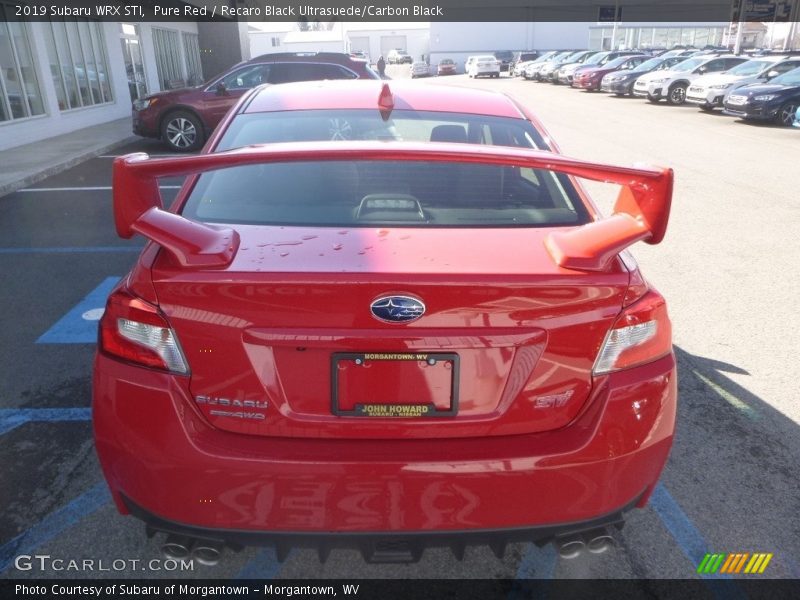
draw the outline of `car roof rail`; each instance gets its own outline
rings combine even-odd
[[[250,60],[262,60],[271,59],[280,60],[288,58],[305,58],[312,57],[320,59],[327,59],[331,60],[336,59],[341,60],[350,58],[349,54],[341,52],[322,52],[309,51],[305,52],[283,52],[262,54]]]

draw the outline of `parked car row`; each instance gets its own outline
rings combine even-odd
[[[693,104],[705,112],[720,108],[727,114],[746,119],[773,121],[778,125],[789,126],[795,122],[800,103],[800,56],[796,53],[749,55],[734,55],[718,49],[699,50],[681,48],[654,56],[643,50],[592,51],[588,50],[548,52],[532,60],[515,64],[512,75],[536,81],[570,85],[579,89],[612,93],[618,96],[632,95],[656,103],[663,100],[672,105]]]

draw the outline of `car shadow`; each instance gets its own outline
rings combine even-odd
[[[662,482],[707,541],[709,552],[771,552],[775,554],[770,571],[770,577],[800,577],[800,524],[798,494],[800,475],[800,426],[777,407],[745,387],[749,374],[745,369],[716,359],[696,356],[676,346],[675,351],[678,364],[679,400],[675,443]],[[785,390],[775,390],[785,397]]]
[[[791,126],[785,126],[776,124],[773,120],[767,120],[745,119],[738,118],[736,122],[750,127],[760,128],[783,129],[791,129]]]

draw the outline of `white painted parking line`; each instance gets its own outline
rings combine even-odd
[[[68,187],[46,188],[28,188],[17,190],[19,192],[50,192],[73,191],[109,191],[113,189],[111,186],[95,186],[93,187]],[[159,189],[179,189],[182,187],[178,185],[160,185]]]

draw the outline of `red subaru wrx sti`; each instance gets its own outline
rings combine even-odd
[[[114,160],[114,222],[122,238],[139,234],[150,240],[132,270],[111,293],[101,322],[94,380],[93,417],[98,454],[117,507],[146,521],[149,532],[167,532],[166,552],[213,563],[224,545],[275,545],[280,558],[293,546],[315,546],[323,559],[332,547],[359,547],[368,561],[415,561],[427,546],[449,546],[460,556],[467,544],[488,544],[498,553],[508,541],[556,542],[564,556],[607,548],[609,527],[620,524],[625,510],[645,505],[665,464],[673,438],[676,404],[675,362],[665,300],[647,284],[626,248],[637,241],[658,244],[665,234],[672,192],[672,170],[612,166],[563,157],[525,106],[502,94],[444,86],[351,81],[291,84],[253,89],[232,109],[200,155],[161,160],[135,153]],[[612,216],[601,217],[577,178],[616,183],[621,188]],[[188,176],[173,205],[163,208],[156,180],[165,176]]]

